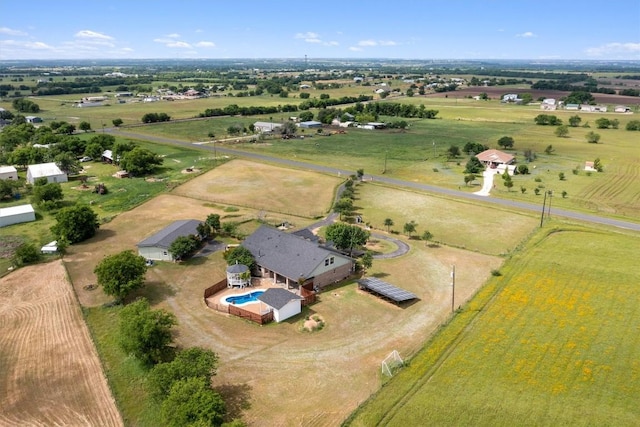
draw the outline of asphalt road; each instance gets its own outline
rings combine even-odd
[[[348,176],[355,173],[355,171],[346,170],[286,159],[279,158],[261,154],[241,151],[230,148],[212,144],[199,144],[163,137],[130,132],[122,128],[116,129],[107,127],[106,132],[125,137],[183,146],[192,148],[196,146],[204,150],[236,156],[261,161],[280,164],[297,168],[343,176]],[[542,206],[510,200],[480,196],[460,191],[424,184],[392,178],[381,175],[365,175],[363,180],[371,180],[397,186],[429,192],[459,199],[467,199],[518,209],[541,213]],[[560,216],[575,220],[632,230],[640,231],[640,224],[589,214],[559,209],[552,207],[550,212],[551,216]]]

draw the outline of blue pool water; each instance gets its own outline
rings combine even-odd
[[[240,305],[253,302],[256,302],[258,297],[265,292],[261,289],[260,291],[256,291],[245,294],[230,296],[224,298],[224,302],[228,304]]]

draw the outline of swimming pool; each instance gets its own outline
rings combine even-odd
[[[222,303],[227,304],[232,304],[238,306],[258,301],[257,298],[265,292],[264,290],[258,290],[260,291],[255,291],[248,293],[236,295],[225,297],[222,301]]]

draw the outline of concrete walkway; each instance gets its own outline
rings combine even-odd
[[[478,191],[473,193],[474,194],[480,196],[489,196],[490,192],[493,187],[493,180],[496,173],[495,169],[487,168],[483,173],[483,185],[482,189]]]

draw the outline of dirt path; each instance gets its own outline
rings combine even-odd
[[[32,425],[37,426],[51,425],[66,426],[122,426],[123,423],[105,379],[99,359],[61,261],[22,268],[0,279],[0,362],[0,426]]]

